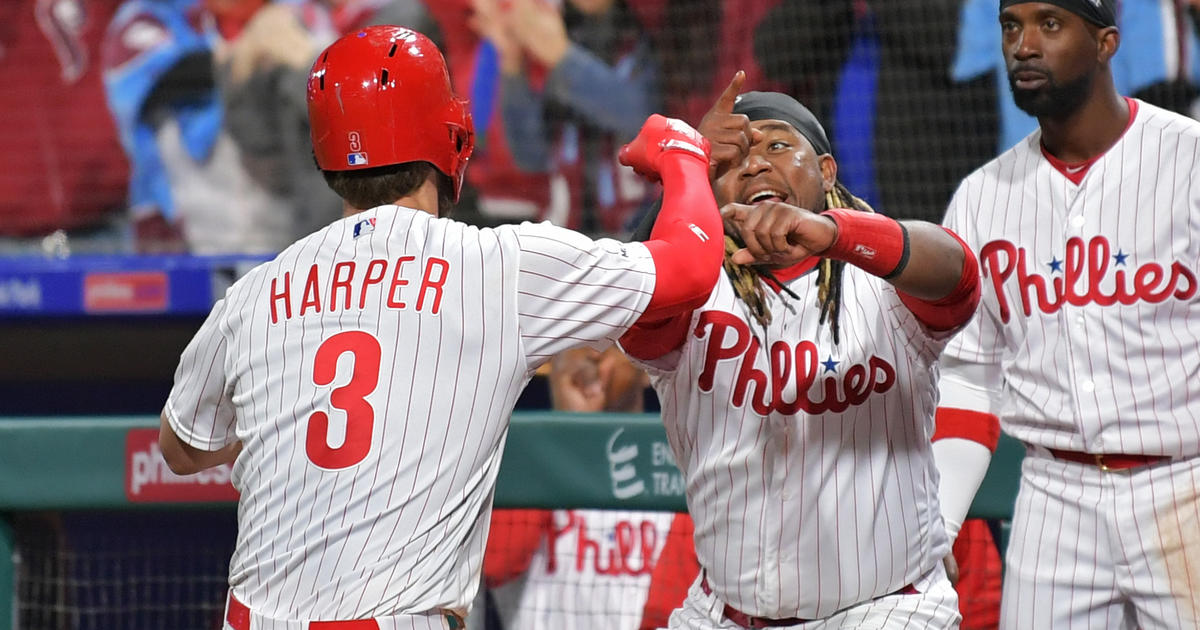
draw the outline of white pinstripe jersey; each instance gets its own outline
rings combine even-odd
[[[1200,455],[1200,292],[1197,285],[1200,249],[1200,123],[1137,100],[1137,115],[1120,140],[1094,163],[1077,186],[1042,155],[1039,130],[965,179],[951,202],[946,221],[979,255],[984,296],[977,318],[946,348],[947,357],[1003,368],[1001,391],[971,394],[948,369],[942,391],[948,404],[998,413],[1005,431],[1021,440],[1048,447],[1090,452],[1173,455]]]
[[[211,451],[237,439],[245,445],[233,468],[233,483],[240,491],[238,540],[229,571],[233,593],[254,611],[278,619],[345,619],[421,612],[436,608],[466,609],[477,588],[497,470],[513,405],[538,365],[565,348],[621,335],[645,309],[654,288],[654,263],[644,245],[591,239],[545,223],[482,230],[407,208],[383,206],[334,223],[295,244],[236,283],[217,305],[183,354],[167,407],[169,422],[183,441]]]
[[[724,273],[705,306],[695,311],[686,341],[680,352],[646,366],[662,406],[666,432],[684,476],[689,510],[695,522],[696,553],[717,596],[738,610],[755,616],[819,618],[860,602],[897,591],[929,571],[949,550],[937,499],[937,478],[930,447],[936,401],[937,358],[945,342],[932,336],[901,303],[892,285],[853,266],[845,267],[839,344],[834,346],[828,325],[820,324],[815,272],[786,283],[801,299],[765,292],[774,319],[765,332],[753,321]]]
[[[674,514],[667,512],[585,509],[581,510],[555,510],[549,532],[533,555],[513,618],[504,624],[506,628],[525,630],[638,630],[641,621],[655,565],[666,542]]]

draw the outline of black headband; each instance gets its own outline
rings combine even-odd
[[[1114,0],[1000,0],[1000,11],[1012,5],[1036,1],[1058,6],[1072,12],[1101,27],[1116,26]]]
[[[790,124],[809,141],[818,155],[832,154],[832,147],[822,126],[813,113],[798,101],[788,95],[776,92],[761,92],[751,91],[738,96],[733,109],[733,113],[746,115],[751,121],[764,120],[780,120]]]

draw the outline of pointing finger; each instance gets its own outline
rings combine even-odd
[[[745,71],[739,70],[735,74],[729,84],[718,98],[713,108],[716,111],[724,113],[732,113],[735,102],[737,97],[740,93],[745,79]]]

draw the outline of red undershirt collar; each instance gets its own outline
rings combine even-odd
[[[770,277],[763,276],[763,281],[773,290],[777,293],[781,293],[781,285],[789,282],[813,270],[819,263],[822,258],[814,256],[792,266],[776,270],[772,270],[772,274],[778,283],[774,282]]]
[[[1100,159],[1107,151],[1099,154],[1083,162],[1067,163],[1050,154],[1042,145],[1041,150],[1043,155],[1055,169],[1076,185],[1080,184],[1092,165]],[[1129,118],[1122,135],[1130,129],[1136,116],[1138,106],[1136,101],[1128,97],[1124,97],[1129,107]]]

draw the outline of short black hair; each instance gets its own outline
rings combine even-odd
[[[453,204],[453,182],[429,162],[417,161],[365,169],[333,171],[321,170],[327,185],[351,206],[362,211],[391,203],[416,191],[431,175],[435,176],[438,188],[439,215],[446,216]]]

